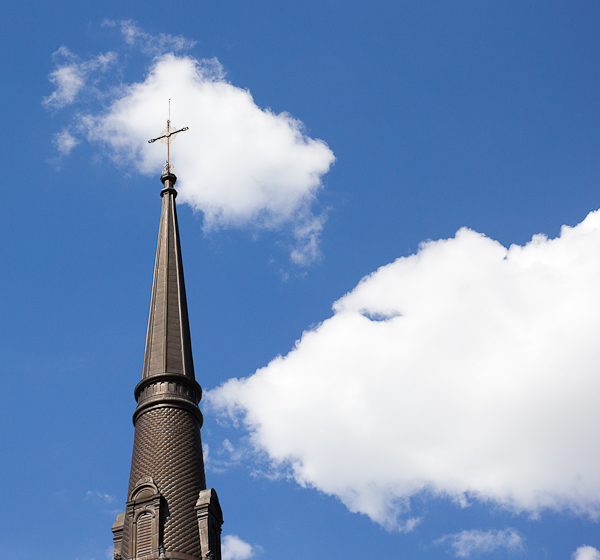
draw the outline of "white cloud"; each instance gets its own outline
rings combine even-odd
[[[407,518],[404,522],[396,524],[395,529],[402,533],[409,533],[413,531],[417,525],[421,524],[422,518],[416,518]]]
[[[206,403],[220,412],[243,418],[255,450],[267,453],[275,468],[290,471],[297,482],[339,497],[351,511],[364,513],[385,526],[398,525],[397,515],[408,512],[410,497],[422,492],[447,497],[464,504],[468,498],[494,502],[512,510],[537,514],[545,508],[566,509],[595,517],[600,513],[600,412],[600,380],[600,210],[573,228],[563,227],[560,238],[550,240],[538,234],[528,245],[506,247],[469,229],[461,229],[453,239],[424,243],[417,254],[381,267],[333,305],[334,315],[303,335],[293,350],[244,379],[233,379],[207,394]]]
[[[181,134],[172,148],[178,181],[179,201],[189,203],[195,210],[203,211],[205,230],[250,225],[271,229],[291,225],[297,244],[291,259],[304,265],[318,256],[318,237],[323,224],[323,217],[313,215],[310,206],[321,186],[321,176],[328,171],[334,160],[332,152],[324,142],[306,137],[302,123],[286,113],[276,114],[258,107],[248,91],[231,85],[222,78],[222,69],[216,60],[198,62],[192,58],[168,54],[157,59],[143,82],[125,87],[121,96],[101,114],[83,116],[79,125],[91,143],[100,144],[115,162],[132,164],[139,172],[151,175],[159,173],[166,158],[166,149],[163,145],[148,144],[148,139],[159,136],[164,126],[168,99],[173,98],[172,113],[174,125],[189,127],[189,131]]]
[[[486,531],[476,530],[464,531],[451,535],[447,535],[436,541],[436,544],[450,543],[455,556],[459,558],[466,558],[483,553],[493,552],[498,549],[503,548],[509,551],[518,551],[523,550],[523,538],[515,529],[509,528],[503,531]]]
[[[291,251],[291,260],[295,263],[301,265],[305,265],[317,260],[320,255],[319,245],[321,232],[325,222],[325,215],[314,216],[305,206],[301,208],[300,216],[295,225],[294,230],[294,236],[298,242],[296,248]]]
[[[49,79],[56,87],[55,91],[50,95],[44,98],[43,103],[47,108],[60,108],[73,103],[84,88],[90,76],[95,72],[104,73],[117,62],[117,53],[110,52],[93,57],[87,60],[82,60],[65,46],[61,46],[53,55],[57,68],[50,74]]]
[[[318,260],[320,235],[325,221],[325,213],[314,215],[312,208],[322,184],[322,176],[328,172],[335,159],[326,142],[308,137],[301,121],[284,112],[278,114],[257,106],[248,90],[236,87],[225,80],[223,69],[217,59],[203,60],[172,54],[191,49],[196,43],[184,37],[165,34],[153,35],[144,32],[131,20],[117,22],[106,20],[104,26],[119,27],[126,43],[154,58],[144,81],[128,84],[119,79],[124,68],[116,68],[118,53],[112,52],[83,60],[64,46],[54,53],[56,68],[48,77],[57,89],[42,102],[46,107],[56,109],[70,105],[77,101],[101,101],[102,110],[79,109],[73,116],[73,123],[54,136],[54,144],[61,155],[67,155],[82,137],[97,146],[116,163],[147,175],[159,175],[166,160],[166,146],[148,143],[148,139],[158,137],[165,127],[168,100],[172,99],[173,124],[190,127],[171,148],[178,179],[179,202],[187,203],[204,214],[204,231],[230,227],[248,227],[289,232],[291,261],[302,266]],[[111,75],[107,72],[113,65],[115,70]]]
[[[77,146],[81,142],[77,138],[73,137],[67,129],[63,129],[61,132],[54,135],[53,142],[60,154],[66,156],[71,152],[73,148]]]
[[[234,535],[227,535],[223,537],[222,546],[222,556],[223,560],[247,560],[254,556],[255,548],[238,537]]]
[[[580,546],[572,555],[572,560],[600,560],[600,551],[595,548],[591,546]]]

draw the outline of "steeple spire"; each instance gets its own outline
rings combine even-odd
[[[161,179],[165,187],[161,192],[162,206],[149,320],[143,368],[142,379],[155,375],[169,373],[182,375],[191,380],[195,380],[192,355],[186,296],[175,200],[177,193],[174,187],[176,179],[175,174],[167,173]]]
[[[198,407],[202,391],[195,379],[175,199],[177,195],[175,188],[176,179],[168,158],[161,180],[164,187],[161,191],[162,204],[149,318],[141,382],[135,388],[137,407],[133,416],[135,434],[126,512],[119,514],[113,528],[116,560],[169,558],[183,560],[221,560],[220,536],[222,516],[216,492],[206,488],[200,433],[202,415]],[[171,140],[168,129],[166,139]]]

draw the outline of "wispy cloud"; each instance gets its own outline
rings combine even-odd
[[[68,155],[80,142],[77,138],[73,137],[67,128],[62,130],[62,131],[54,135],[53,141],[59,153],[64,156]]]
[[[294,235],[297,241],[297,247],[291,251],[291,260],[295,263],[301,265],[307,265],[317,260],[320,256],[320,236],[326,220],[326,215],[314,216],[310,211],[307,206],[300,206],[294,230]]]
[[[108,504],[112,503],[115,499],[115,497],[109,495],[98,491],[88,491],[86,494],[86,499],[92,499],[99,500],[107,504]]]
[[[398,532],[403,533],[410,533],[421,523],[422,519],[421,517],[413,517],[409,518],[403,522],[397,524],[395,528]]]
[[[102,26],[109,27],[119,27],[124,41],[129,45],[139,47],[143,53],[156,56],[168,53],[175,53],[189,50],[195,46],[197,42],[180,35],[175,36],[167,34],[152,35],[141,30],[133,20],[122,20],[118,21],[110,20],[105,20]]]
[[[418,254],[396,260],[364,278],[356,287],[333,305],[334,315],[306,332],[287,355],[278,357],[246,379],[233,379],[205,395],[205,405],[241,421],[258,453],[267,454],[267,463],[291,474],[298,483],[339,497],[351,511],[364,513],[385,526],[403,526],[397,516],[407,517],[411,497],[421,493],[449,498],[460,504],[477,499],[535,515],[547,507],[597,517],[600,513],[600,411],[595,398],[600,392],[598,333],[600,329],[600,214],[597,210],[575,227],[564,227],[556,240],[537,235],[525,246],[506,247],[472,230],[460,229],[455,238],[423,243]]]
[[[238,465],[254,451],[248,441],[242,438],[234,446],[229,439],[225,438],[215,452],[211,451],[207,444],[203,444],[204,463],[207,470],[214,472],[223,472],[233,466]]]
[[[73,103],[88,83],[88,79],[96,73],[104,73],[117,62],[117,54],[113,51],[83,60],[72,52],[65,46],[61,46],[53,55],[56,67],[49,77],[50,82],[55,86],[55,90],[48,96],[43,99],[43,104],[49,108],[58,109]]]
[[[509,528],[508,529],[495,531],[466,530],[455,534],[445,536],[435,541],[435,544],[450,544],[453,554],[459,558],[469,558],[483,553],[487,553],[502,549],[510,552],[523,551],[524,539],[515,529]]]

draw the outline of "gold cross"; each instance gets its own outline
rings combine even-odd
[[[178,130],[177,131],[175,126],[171,126],[170,115],[170,98],[169,100],[169,118],[167,121],[167,128],[163,131],[159,137],[149,140],[148,139],[148,143],[153,143],[159,139],[162,143],[167,143],[167,154],[168,152],[167,162],[165,167],[164,174],[170,174],[173,168],[170,162],[170,143],[174,140],[176,135],[181,132],[189,130],[189,127],[185,127]]]

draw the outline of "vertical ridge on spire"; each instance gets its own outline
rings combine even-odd
[[[176,179],[173,174],[169,173],[162,178],[165,188],[161,191],[162,205],[153,284],[145,351],[142,379],[161,374],[175,374],[184,376],[191,380],[195,379],[192,354],[188,314],[175,200],[177,193],[173,186]]]

